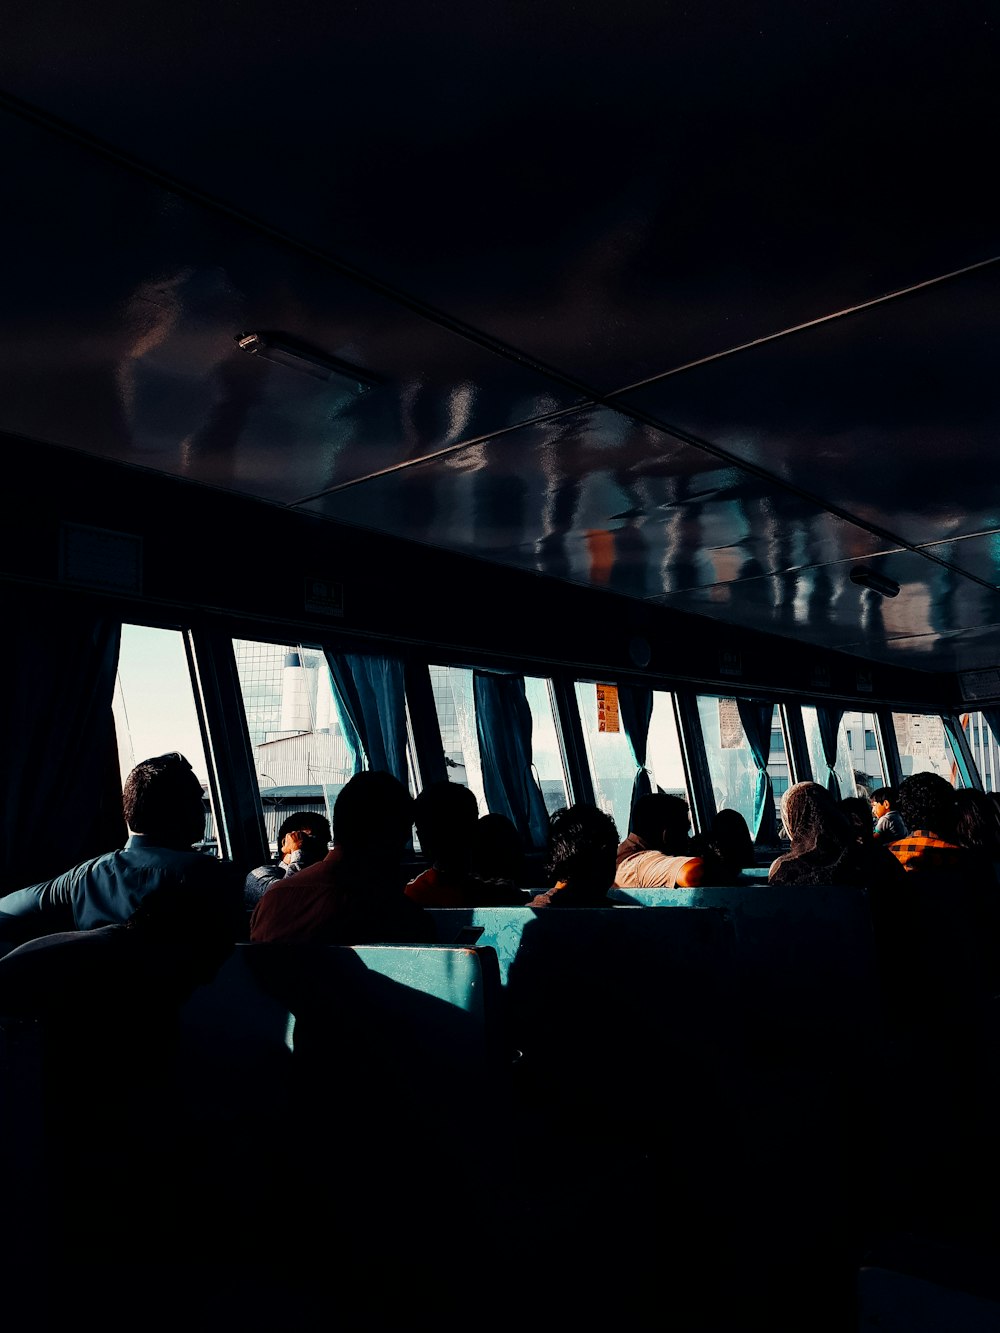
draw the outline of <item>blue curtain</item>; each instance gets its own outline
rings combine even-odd
[[[97,614],[89,606],[42,600],[36,590],[24,598],[12,596],[12,618],[19,631],[6,644],[2,698],[2,751],[8,775],[3,813],[3,879],[0,894],[50,877],[87,858],[123,846],[126,833],[121,806],[121,789],[112,707],[120,644],[120,622]]]
[[[625,735],[629,743],[636,768],[630,803],[628,829],[623,832],[623,837],[632,827],[632,818],[636,803],[640,797],[652,791],[652,785],[646,766],[648,735],[653,705],[653,690],[637,686],[625,685],[618,687],[620,717]]]
[[[839,727],[845,709],[831,706],[817,705],[816,712],[824,759],[828,768],[826,787],[835,800],[839,800],[841,796],[840,783],[835,771]]]
[[[486,802],[490,812],[506,815],[515,825],[528,846],[543,846],[547,837],[548,819],[544,801],[532,768],[532,718],[522,677],[473,671],[473,689],[477,734],[479,742]]]
[[[407,736],[403,663],[401,659],[373,654],[327,652],[326,656],[334,687],[334,698],[341,727],[352,757],[354,774],[366,767],[374,771],[388,771],[407,786]]]
[[[775,844],[777,840],[776,820],[772,784],[767,770],[774,705],[743,699],[737,699],[738,711],[756,768],[756,780],[752,827],[755,840],[766,846]]]

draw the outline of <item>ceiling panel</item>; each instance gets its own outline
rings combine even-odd
[[[369,526],[526,568],[643,597],[815,563],[865,557],[884,545],[866,531],[832,516],[791,493],[776,492],[739,468],[721,465],[714,456],[608,409],[593,408],[506,433],[502,437],[313,499],[303,507],[329,517]]]
[[[924,548],[928,554],[941,560],[969,575],[1000,588],[1000,529],[958,539],[954,541],[937,543]]]
[[[724,0],[681,6],[638,0],[624,13],[596,0],[552,0],[544,6],[358,5],[221,0],[209,7],[186,0],[155,8],[108,0],[97,11],[50,0],[6,0],[0,88],[557,368],[606,391],[994,254],[997,233],[981,135],[998,120],[1000,33],[989,5],[961,0],[944,7],[852,0],[817,7],[781,0],[738,6]]]
[[[905,654],[925,670],[952,670],[957,646],[949,644],[938,655],[938,640],[966,632],[984,624],[1000,625],[1000,593],[909,550],[865,558],[861,564],[900,585],[896,597],[885,597],[851,582],[850,574],[859,564],[855,561],[811,567],[731,584],[684,590],[658,598],[665,605],[812,642],[879,660],[902,662]]]
[[[1000,339],[1000,236],[989,165],[1000,104],[1000,24],[988,3],[902,7],[894,0],[670,6],[639,0],[624,14],[594,0],[555,0],[541,7],[269,4],[256,0],[146,7],[109,0],[96,11],[47,0],[8,0],[0,49],[0,164],[6,189],[0,274],[0,429],[375,529],[876,658],[950,670],[962,655],[1000,660],[998,585],[1000,383],[992,365]],[[282,335],[365,371],[377,381],[366,392],[247,356],[234,340],[252,329]],[[848,581],[857,561],[883,566],[903,585],[899,597],[877,604]]]
[[[914,545],[1000,527],[1000,471],[985,465],[1000,434],[1000,397],[995,363],[1000,342],[1000,268],[998,264],[659,381],[624,396],[623,402],[801,490],[829,505],[884,530],[903,543]]]
[[[62,141],[15,118],[1,125],[0,171],[11,190],[3,221],[5,241],[0,264],[4,300],[0,331],[0,429],[278,501],[286,501],[560,408],[576,397],[531,369],[481,346],[342,276],[322,263]],[[264,329],[291,336],[376,376],[379,382],[360,396],[349,381],[325,380],[250,356],[235,345],[242,332]]]

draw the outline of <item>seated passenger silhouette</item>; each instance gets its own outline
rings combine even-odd
[[[960,845],[968,848],[990,863],[996,876],[1000,881],[1000,810],[989,794],[976,789],[969,788],[956,791],[956,838]]]
[[[527,906],[535,908],[610,906],[607,894],[614,880],[618,832],[612,817],[591,804],[580,803],[554,812],[550,818],[545,870],[552,887],[528,901]]]
[[[876,841],[892,842],[905,836],[907,831],[906,825],[898,806],[898,791],[893,786],[883,786],[873,790],[869,797],[870,809],[874,824],[873,830]]]
[[[744,870],[755,866],[755,847],[754,840],[744,816],[738,810],[725,808],[715,812],[708,831],[691,840],[691,851],[710,863],[711,871],[709,878],[714,883],[740,882]]]
[[[278,849],[271,862],[256,868],[248,874],[244,887],[244,903],[251,911],[269,886],[277,881],[323,859],[329,849],[331,837],[330,825],[325,815],[310,811],[298,811],[287,817],[280,826],[277,833]]]
[[[850,825],[855,837],[859,844],[867,846],[871,844],[874,839],[874,826],[872,818],[872,804],[864,796],[843,797],[839,802],[839,807]]]
[[[123,787],[123,811],[129,834],[124,848],[89,860],[52,879],[7,894],[0,898],[0,939],[21,940],[73,927],[83,930],[125,922],[148,895],[157,890],[196,886],[207,895],[219,896],[227,910],[232,907],[238,921],[239,877],[233,866],[191,849],[204,835],[203,787],[186,759],[176,751],[144,760],[130,771]],[[240,927],[234,923],[234,941]]]
[[[525,860],[523,840],[514,822],[500,813],[491,813],[480,817],[473,835],[467,903],[471,906],[487,906],[526,905],[526,896],[522,888]]]
[[[890,844],[890,850],[910,873],[965,871],[981,865],[980,860],[970,849],[959,844],[957,833],[958,808],[954,789],[943,777],[932,772],[921,772],[904,779],[899,788],[900,812],[909,832]]]
[[[866,863],[863,849],[856,836],[854,827],[829,791],[815,782],[805,781],[791,785],[782,796],[781,812],[784,828],[791,845],[789,851],[776,858],[770,866],[768,877],[769,883],[788,884],[852,884],[863,886],[867,881]]]
[[[844,884],[870,888],[902,882],[898,864],[885,847],[876,843],[870,833],[870,822],[863,798],[851,798],[838,802],[827,789],[814,782],[804,781],[791,786],[782,796],[781,813],[785,831],[791,843],[790,850],[772,861],[768,876],[769,883],[811,885]]]
[[[479,817],[477,798],[469,787],[443,780],[424,787],[414,801],[414,820],[421,850],[431,865],[406,885],[405,895],[423,906],[444,907],[467,906],[472,844]]]
[[[683,798],[657,791],[640,797],[635,806],[630,832],[617,848],[617,867],[613,883],[624,888],[655,887],[696,887],[707,882],[707,865],[690,838],[690,818],[687,803]]]
[[[105,1262],[108,1231],[126,1217],[148,1247],[174,1229],[189,1200],[177,1211],[178,1170],[183,1167],[182,1135],[174,1093],[181,1006],[199,985],[209,982],[234,948],[233,915],[239,908],[238,894],[229,899],[194,880],[166,883],[146,894],[126,922],[84,930],[54,933],[25,942],[0,960],[0,1015],[36,1024],[41,1041],[43,1080],[40,1110],[51,1184],[49,1204],[58,1242],[65,1246],[64,1258],[79,1265]]]
[[[333,813],[333,847],[321,861],[271,885],[255,907],[250,922],[251,942],[351,944],[432,942],[436,939],[433,922],[422,907],[404,894],[401,861],[409,839],[413,821],[413,801],[403,784],[386,771],[367,771],[354,775],[336,797]]]

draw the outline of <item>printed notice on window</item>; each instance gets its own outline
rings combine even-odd
[[[745,744],[745,736],[739,714],[736,700],[729,698],[719,698],[718,703],[720,738],[720,748],[725,749],[741,749]]]
[[[619,722],[619,704],[617,686],[597,683],[596,690],[598,721],[598,733],[618,733],[620,729]]]

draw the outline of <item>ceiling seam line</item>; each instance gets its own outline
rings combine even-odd
[[[367,474],[344,481],[324,489],[284,503],[286,507],[293,508],[324,496],[335,494],[365,482],[370,481],[460,452],[500,438],[511,433],[543,424],[574,414],[590,405],[586,403],[559,409],[476,437],[464,440],[419,457],[405,460]]]
[[[704,365],[736,355],[824,324],[839,320],[925,289],[942,284],[968,274],[1000,263],[1000,254],[892,291],[834,312],[823,315],[729,348],[718,351],[609,392],[605,395],[606,401],[612,402],[619,396],[653,385],[671,377]]]
[[[337,493],[354,486],[407,470],[424,462],[483,444],[517,430],[522,430],[557,417],[570,416],[593,405],[608,406],[613,411],[662,434],[666,434],[797,498],[887,543],[915,554],[923,554],[921,548],[887,529],[879,528],[751,463],[740,459],[690,434],[665,425],[636,407],[594,402],[577,405],[454,445],[437,453],[414,459],[407,459],[391,466],[313,494],[291,503],[297,505]],[[997,591],[996,586],[977,576],[957,569],[942,559],[928,553],[927,558],[940,566],[958,573],[992,591]],[[654,440],[654,446],[661,449],[665,447]]]

